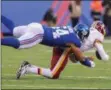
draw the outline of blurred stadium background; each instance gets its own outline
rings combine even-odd
[[[99,89],[103,88],[103,89],[107,88],[111,88],[111,63],[110,59],[107,63],[96,60],[96,56],[95,58],[96,66],[94,69],[87,68],[78,64],[73,64],[69,62],[66,68],[61,75],[60,79],[56,80],[53,80],[47,79],[41,76],[32,75],[28,75],[20,80],[15,80],[16,71],[19,66],[19,65],[23,60],[27,60],[32,63],[43,67],[49,67],[52,49],[52,48],[40,45],[36,46],[27,50],[23,50],[19,51],[9,47],[3,46],[2,47],[1,58],[2,56],[2,89],[52,89],[84,89],[82,88],[91,89]],[[71,25],[70,15],[70,11],[68,9],[70,2],[71,1],[56,1],[58,0],[50,1],[17,1],[11,0],[13,1],[3,1],[1,2],[2,8],[2,15],[8,18],[14,22],[16,26],[26,24],[28,24],[32,22],[38,22],[42,23],[43,17],[45,13],[49,8],[53,8],[54,13],[57,17],[57,26],[64,25]],[[107,30],[106,39],[104,43],[104,47],[110,56],[111,58],[111,47],[110,49],[111,43],[111,29],[108,29],[111,23],[111,16],[106,15],[106,17],[104,17],[103,13],[101,13],[106,8],[105,5],[110,4],[108,10],[111,10],[111,6],[110,2],[105,2],[105,3],[102,8],[99,12],[100,12],[100,20],[104,20],[104,18],[106,18],[107,26]],[[89,26],[93,21],[93,19],[91,15],[93,6],[91,8],[91,1],[85,0],[87,1],[82,1],[81,6],[82,11],[80,16],[79,23],[83,23]],[[10,33],[10,31],[3,23],[2,26],[1,32],[8,33]],[[93,50],[91,51],[86,53],[86,55],[95,55]],[[105,1],[109,1],[111,0],[107,0]],[[102,4],[101,6],[98,8],[101,8]],[[93,14],[95,14],[94,11]]]

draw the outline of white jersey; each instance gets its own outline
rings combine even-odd
[[[90,28],[90,33],[87,39],[83,41],[85,42],[82,43],[81,49],[80,47],[81,51],[85,52],[83,51],[87,51],[93,48],[94,48],[94,44],[95,40],[99,40],[99,41],[103,42],[104,38],[104,37],[99,31],[94,28]]]

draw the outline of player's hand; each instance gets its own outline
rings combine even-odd
[[[69,56],[69,60],[74,63],[77,63],[78,61],[76,57],[73,53],[70,53]]]

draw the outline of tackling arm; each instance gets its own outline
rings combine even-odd
[[[105,51],[101,42],[97,40],[96,40],[94,44],[94,45],[98,52],[102,60],[106,61],[110,58],[109,57]]]
[[[70,44],[72,52],[74,53],[78,60],[80,60],[80,61],[84,59],[83,53],[81,52],[79,48],[77,48],[74,44]]]
[[[89,67],[95,67],[95,63],[91,60],[94,60],[88,57],[85,57],[79,48],[77,47],[73,44],[68,44],[71,46],[71,50],[74,54],[78,61],[80,61],[81,64]]]

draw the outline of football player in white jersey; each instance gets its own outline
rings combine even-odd
[[[82,46],[81,49],[82,51],[86,51],[94,47],[95,47],[100,56],[102,60],[108,60],[109,58],[109,57],[105,51],[103,47],[103,44],[102,44],[104,40],[105,31],[105,27],[103,23],[99,21],[95,21],[92,25],[90,29],[90,34],[86,41],[85,42]]]
[[[84,39],[84,40],[80,49],[81,49],[82,53],[83,52],[90,50],[94,48],[96,49],[96,56],[97,58],[105,61],[109,60],[109,55],[105,52],[102,42],[103,44],[105,33],[105,28],[104,24],[100,21],[94,21],[90,28],[90,33],[87,39]],[[72,53],[70,56],[70,59],[72,62],[76,62],[75,58],[74,60],[74,56]]]

